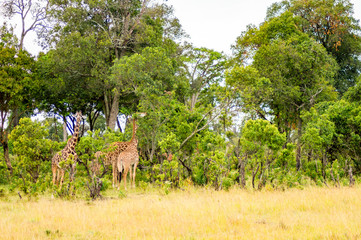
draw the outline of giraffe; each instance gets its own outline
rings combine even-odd
[[[116,165],[118,172],[123,172],[124,170],[123,177],[124,187],[126,190],[126,179],[129,169],[130,171],[130,182],[132,187],[135,187],[136,168],[139,162],[139,156],[137,148],[138,142],[137,138],[135,134],[136,130],[137,130],[137,126],[135,122],[135,118],[133,118],[133,134],[132,139],[127,143],[129,143],[127,148],[118,155],[116,161]]]
[[[95,156],[97,159],[101,156],[105,156],[104,161],[104,165],[107,166],[112,165],[112,184],[114,188],[118,183],[117,178],[118,171],[117,170],[117,161],[119,154],[128,148],[128,147],[136,136],[136,132],[138,127],[136,123],[136,117],[133,117],[133,128],[132,137],[130,141],[126,142],[114,142],[110,145],[108,149],[108,153],[104,153],[100,151],[96,152]],[[138,114],[138,117],[143,117],[147,114],[145,113],[142,113]]]
[[[59,188],[61,189],[65,172],[65,168],[69,167],[70,171],[70,181],[72,181],[74,177],[75,172],[76,162],[78,157],[75,151],[75,147],[77,143],[78,139],[80,121],[82,116],[80,111],[76,113],[76,123],[72,137],[68,140],[66,146],[52,158],[52,167],[53,179],[52,181],[54,185],[61,183]],[[67,160],[70,156],[71,154],[74,159],[73,164],[70,165],[65,167],[60,167],[59,162]]]
[[[118,172],[123,172],[124,170],[123,176],[124,188],[127,189],[126,186],[126,179],[129,169],[130,171],[130,182],[132,187],[135,187],[135,182],[136,168],[139,162],[139,156],[137,148],[138,141],[136,138],[132,139],[128,148],[119,154],[119,155],[117,159],[117,166]]]
[[[130,142],[114,142],[109,146],[108,151],[110,152],[104,153],[100,151],[99,151],[95,153],[96,161],[98,161],[99,157],[104,156],[104,166],[107,166],[112,165],[112,186],[115,187],[117,183],[118,182],[117,177],[118,172],[116,166],[116,161],[119,154],[124,151],[128,147]],[[133,136],[135,135],[136,129],[133,124]]]

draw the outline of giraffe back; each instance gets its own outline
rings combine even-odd
[[[132,165],[139,162],[139,156],[137,148],[137,144],[138,142],[136,138],[134,138],[130,143],[127,149],[120,153],[117,159],[119,163],[119,161],[123,163],[123,165]]]
[[[111,151],[106,154],[105,161],[105,165],[109,165],[116,161],[119,154],[125,150],[129,146],[130,142],[113,142],[108,149],[111,149]]]

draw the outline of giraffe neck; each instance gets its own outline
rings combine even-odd
[[[79,129],[80,129],[79,125],[80,125],[81,116],[80,112],[77,112],[77,115],[76,124],[74,128],[74,131],[72,137],[68,140],[67,147],[70,149],[74,149],[78,139]]]
[[[135,118],[133,118],[133,130],[132,137],[130,141],[131,142],[137,141],[136,140],[136,136],[137,126]]]

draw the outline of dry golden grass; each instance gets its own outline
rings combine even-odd
[[[42,198],[37,201],[14,200],[10,201],[0,201],[0,239],[361,239],[361,187],[349,188],[319,188],[311,187],[304,190],[270,191],[254,192],[234,189],[227,192],[202,189],[194,189],[172,192],[166,196],[152,192],[148,193],[134,192],[129,193],[127,197],[92,202],[80,201],[68,201]]]

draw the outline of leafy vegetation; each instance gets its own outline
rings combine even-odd
[[[51,158],[65,146],[69,133],[73,134],[75,122],[74,113],[81,110],[83,117],[80,129],[80,138],[76,146],[77,164],[73,195],[94,198],[102,197],[110,185],[112,168],[103,158],[96,155],[98,151],[109,153],[113,142],[131,140],[132,130],[131,118],[140,112],[147,113],[145,117],[138,120],[137,138],[140,161],[137,171],[137,186],[145,190],[149,185],[157,186],[167,194],[173,189],[192,185],[228,190],[234,186],[257,189],[282,189],[307,185],[354,185],[361,177],[361,63],[361,28],[352,15],[352,6],[349,1],[289,0],[274,4],[268,9],[266,20],[258,26],[250,26],[235,41],[232,56],[202,47],[197,48],[185,42],[185,34],[171,7],[165,4],[149,4],[149,0],[43,1],[36,2],[42,17],[30,31],[37,31],[40,42],[51,50],[32,57],[23,47],[24,33],[19,41],[7,23],[0,28],[0,140],[1,144],[0,185],[31,195],[48,191],[59,196],[72,197],[51,185]],[[6,0],[1,9],[10,9],[17,2]],[[18,13],[14,11],[8,17]]]

